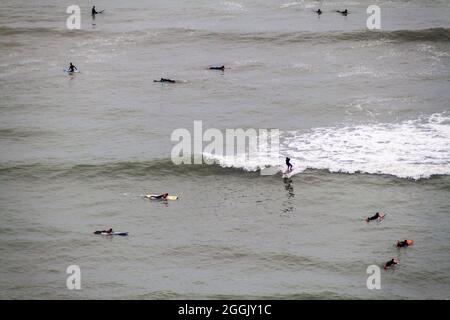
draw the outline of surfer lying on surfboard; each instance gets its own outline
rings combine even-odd
[[[174,195],[170,195],[167,193],[163,193],[165,194],[148,194],[143,196],[151,200],[161,200],[165,201],[170,200],[177,200],[178,198],[178,196]]]
[[[211,66],[210,65],[209,70],[220,70],[224,71],[225,67],[224,65],[220,66]]]
[[[384,269],[387,269],[400,263],[399,262],[397,259],[393,258],[384,265]]]
[[[386,214],[382,213],[377,212],[374,216],[366,218],[366,222],[371,222],[369,221],[377,220],[382,221],[380,220],[384,219],[385,215]]]
[[[128,232],[114,232],[112,228],[108,229],[110,230],[99,230],[94,232],[94,234],[98,234],[108,236],[115,236],[113,235],[120,236],[127,236],[128,234]]]
[[[164,78],[160,78],[160,80],[154,80],[154,82],[163,82],[176,83],[176,81],[174,80]]]
[[[407,240],[401,241],[397,241],[397,242],[396,246],[399,247],[407,247],[413,245],[413,240],[405,239]]]
[[[113,229],[111,228],[108,230],[95,231],[94,234],[102,234],[100,233],[107,234],[111,234],[113,233]]]
[[[153,195],[149,197],[152,199],[159,199],[166,200],[168,196],[168,193],[163,193],[165,194],[157,195]]]

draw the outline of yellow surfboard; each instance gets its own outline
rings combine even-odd
[[[162,200],[162,198],[155,198],[159,196],[160,195],[155,195],[149,194],[144,196],[147,198],[153,200]],[[166,199],[169,200],[177,200],[178,198],[178,196],[174,195],[168,195]]]

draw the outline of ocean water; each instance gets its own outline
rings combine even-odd
[[[294,1],[290,0],[246,1],[140,1],[99,0],[94,5],[105,13],[90,17],[91,1],[66,2],[47,0],[37,2],[4,0],[0,4],[0,299],[450,299],[450,1]],[[173,130],[185,128],[193,133],[194,121],[202,121],[203,129],[279,129],[280,153],[244,163],[239,156],[204,155],[217,163],[210,165],[174,165],[171,158]],[[401,263],[394,270],[381,271],[381,290],[368,290],[366,267],[383,264],[395,256]],[[261,175],[261,168],[284,166],[284,156],[290,156],[296,172],[289,180],[280,175]],[[74,3],[81,7],[81,30],[66,29],[66,8]],[[381,30],[366,29],[367,7],[374,4],[381,8]],[[81,270],[81,290],[67,290],[67,266],[78,265]],[[179,201],[151,202],[141,195],[165,192],[180,196]],[[130,232],[128,237],[101,237],[91,232],[108,228]],[[379,211],[387,213],[384,222],[367,224],[362,219]],[[396,240],[414,239],[414,246],[397,250]],[[81,72],[70,76],[62,71],[71,61]],[[180,80],[173,85],[152,82],[162,77]],[[225,72],[206,69],[215,64],[226,65]],[[345,17],[334,11],[347,8],[351,13]],[[324,12],[319,18],[314,12],[319,8]]]

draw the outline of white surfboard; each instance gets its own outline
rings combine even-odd
[[[78,70],[71,71],[67,68],[66,68],[62,70],[64,71],[64,72],[68,74],[80,73],[80,71]]]
[[[289,171],[287,170],[283,172],[282,177],[283,178],[290,178],[295,175],[303,171],[305,169],[301,168],[298,168],[290,170]]]

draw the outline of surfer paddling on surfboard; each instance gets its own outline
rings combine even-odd
[[[223,65],[219,66],[213,66],[209,67],[209,70],[220,70],[224,71],[225,67],[226,66]]]
[[[380,220],[384,219],[385,215],[386,214],[377,212],[374,216],[366,218],[365,221],[368,222],[375,220],[382,221]]]
[[[165,200],[163,201],[172,200],[177,200],[178,198],[178,196],[174,195],[170,195],[167,193],[163,193],[165,194],[148,194],[143,196],[151,200]]]
[[[111,236],[127,236],[128,234],[128,232],[114,232],[112,228],[108,229],[110,230],[99,230],[94,232],[94,234],[100,235]]]
[[[169,79],[165,78],[160,78],[160,80],[154,80],[154,82],[161,82],[161,83],[163,82],[176,83],[176,80]]]
[[[348,14],[348,10],[346,9],[343,11],[338,10],[335,12],[337,12],[345,16],[349,15]]]
[[[108,230],[95,231],[94,234],[111,234],[113,233],[113,229],[111,228]]]

